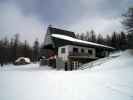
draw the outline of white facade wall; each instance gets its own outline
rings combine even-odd
[[[73,48],[78,48],[78,53],[82,53],[81,50],[82,49],[84,49],[84,53],[88,53],[88,50],[92,50],[92,55],[89,56],[93,58],[94,57],[96,57],[96,53],[95,48],[91,48],[79,46],[71,45],[67,45],[65,46],[59,47],[58,52],[58,57],[62,58],[62,60],[67,61],[68,59],[69,52],[73,52]],[[65,48],[65,53],[61,53],[61,49],[64,48]]]
[[[69,56],[68,52],[69,53],[68,47],[69,49],[69,46],[61,46],[63,47],[59,47],[58,50],[58,56],[60,59],[61,57],[63,61],[67,61],[68,59],[68,54]],[[65,53],[61,53],[61,49],[64,48],[65,48]]]

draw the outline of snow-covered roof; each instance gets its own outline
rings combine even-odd
[[[20,57],[14,62],[18,62],[22,60],[22,58],[25,62],[30,63],[30,59],[25,57]]]
[[[107,48],[111,49],[115,49],[112,47],[104,45],[91,42],[85,41],[71,37],[59,34],[52,34],[52,38],[53,37],[61,39],[73,42],[81,43],[90,45],[95,46]]]

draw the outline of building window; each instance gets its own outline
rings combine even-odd
[[[82,53],[84,53],[84,49],[82,47],[81,52]]]
[[[61,53],[65,53],[65,48],[61,48]]]
[[[73,48],[73,52],[79,53],[78,52],[78,48]]]
[[[91,54],[92,54],[92,50],[88,50],[88,53]]]

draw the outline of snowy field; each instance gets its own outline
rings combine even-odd
[[[32,64],[28,65],[18,66],[9,65],[2,68],[0,68],[0,100],[133,100],[133,51],[129,50],[128,51],[121,53],[121,55],[114,58],[103,61],[99,64],[93,64],[96,66],[90,67],[89,67],[83,70],[71,71],[60,71],[54,70],[46,66],[40,68],[38,64]]]

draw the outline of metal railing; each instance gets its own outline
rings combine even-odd
[[[88,53],[81,53],[73,52],[69,52],[69,57],[72,57],[70,56],[75,57],[93,57],[93,55]]]

